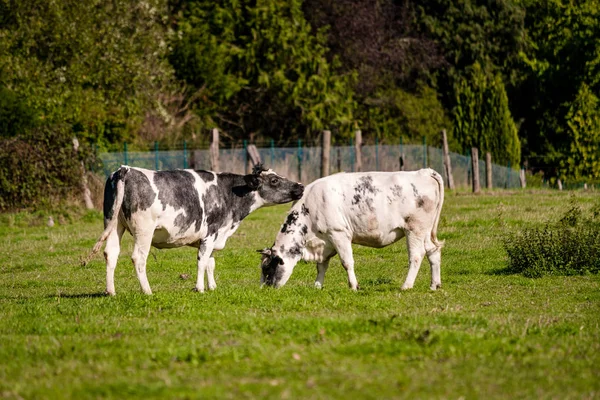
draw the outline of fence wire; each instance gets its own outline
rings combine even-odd
[[[362,171],[398,171],[403,167],[406,171],[429,167],[437,171],[446,179],[443,162],[442,149],[420,145],[366,145],[361,147]],[[102,164],[102,171],[106,177],[122,165],[126,165],[157,170],[165,170],[181,168],[192,168],[198,170],[211,170],[210,150],[178,150],[160,151],[146,152],[115,152],[98,154]],[[258,149],[261,160],[265,166],[292,180],[300,181],[306,184],[320,178],[322,147],[268,147]],[[250,168],[246,150],[243,148],[219,149],[219,170],[240,174],[248,173]],[[330,154],[330,174],[357,171],[355,146],[332,146]],[[450,152],[452,172],[455,186],[461,188],[470,188],[472,176],[470,157]],[[492,164],[492,187],[497,188],[520,188],[519,171],[506,166]],[[479,176],[482,188],[486,188],[486,176],[485,161],[479,159]]]

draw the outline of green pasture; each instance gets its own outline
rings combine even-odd
[[[362,290],[350,292],[338,257],[331,262],[323,290],[314,289],[315,265],[300,262],[286,287],[278,290],[259,287],[259,256],[254,250],[271,245],[290,205],[262,209],[250,215],[216,258],[217,290],[201,294],[193,292],[196,257],[194,248],[152,250],[148,263],[148,276],[154,295],[142,296],[130,259],[132,240],[126,233],[116,275],[117,297],[104,297],[105,266],[101,255],[82,268],[79,260],[89,252],[102,230],[102,214],[95,212],[76,217],[55,216],[56,226],[46,227],[46,215],[0,215],[0,399],[182,398],[247,399],[432,399],[591,399],[600,397],[600,275],[556,276],[533,279],[507,273],[502,239],[507,233],[559,219],[574,203],[588,209],[598,202],[598,192],[524,191],[473,194],[447,193],[438,235],[447,242],[442,254],[442,290],[429,291],[430,269],[425,260],[413,290],[399,291],[407,272],[407,254],[404,240],[383,250],[355,246],[356,273]]]

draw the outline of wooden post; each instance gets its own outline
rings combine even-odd
[[[219,132],[217,128],[212,128],[212,139],[210,147],[210,154],[211,170],[216,172],[220,172],[219,169]]]
[[[492,189],[493,185],[492,178],[492,163],[491,154],[490,152],[486,152],[486,188],[488,189]]]
[[[331,132],[328,130],[324,130],[322,137],[322,146],[321,169],[321,177],[329,176],[330,166],[330,154],[331,136]]]
[[[338,146],[337,151],[337,172],[341,172],[341,150]]]
[[[362,134],[361,130],[356,130],[355,133],[355,151],[356,163],[356,167],[355,171],[359,172],[362,171],[362,157],[361,153],[362,139]]]
[[[563,187],[561,179],[557,179],[557,185],[559,190],[562,191],[563,189]]]
[[[448,189],[453,190],[454,188],[454,183],[452,173],[451,162],[449,154],[449,148],[448,146],[446,130],[444,129],[442,130],[443,148],[443,157],[444,167],[446,175],[446,180]]]
[[[474,147],[471,149],[472,173],[472,187],[473,193],[480,193],[479,167],[478,150],[478,149]]]
[[[80,162],[81,168],[80,172],[81,174],[81,179],[80,184],[82,192],[84,202],[87,209],[93,209],[94,205],[91,196],[91,191],[89,190],[86,172],[85,170],[85,166],[83,161]],[[72,141],[73,143],[73,148],[75,153],[78,153],[79,144],[78,140],[75,136]]]
[[[258,164],[262,162],[260,156],[259,152],[254,144],[251,144],[247,146],[247,155],[248,165],[247,167],[248,171],[252,171],[254,165]]]
[[[519,174],[520,180],[521,188],[526,188],[526,182],[525,169],[522,167],[520,170],[520,176]]]

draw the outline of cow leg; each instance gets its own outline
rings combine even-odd
[[[427,257],[430,263],[431,269],[431,284],[430,289],[435,290],[441,287],[441,248],[437,247],[431,243],[431,250],[427,250]]]
[[[214,257],[210,257],[208,261],[207,267],[206,269],[207,273],[207,277],[208,289],[212,290],[216,289],[216,282],[214,276],[215,265],[215,261]]]
[[[324,256],[324,257],[322,262],[317,263],[317,275],[315,283],[315,288],[320,289],[322,289],[324,281],[324,277],[327,270],[329,266],[330,259],[335,255],[335,251],[334,253]]]
[[[421,263],[426,252],[424,244],[424,240],[422,237],[411,232],[408,232],[406,236],[407,238],[408,251],[409,261],[409,269],[407,277],[404,283],[401,288],[403,290],[411,289],[414,285],[415,280],[419,270]]]
[[[200,245],[198,250],[197,275],[197,281],[194,290],[200,292],[204,292],[204,275],[208,268],[208,283],[210,288],[211,284],[216,286],[214,279],[214,258],[211,257],[214,245],[214,241],[210,239],[205,239]],[[211,263],[211,259],[213,260]]]
[[[120,242],[125,229],[121,224],[117,224],[117,228],[111,232],[107,238],[104,254],[106,262],[106,293],[113,296],[116,294],[114,282],[114,275],[119,254],[120,254]]]
[[[345,269],[347,273],[348,277],[348,282],[350,289],[354,290],[358,290],[359,286],[354,271],[354,262],[351,241],[346,235],[340,232],[335,232],[329,237],[335,249],[339,255],[342,265]]]
[[[152,241],[152,235],[134,235],[135,242],[132,254],[132,259],[141,288],[144,293],[150,295],[152,292],[146,274],[146,264]]]

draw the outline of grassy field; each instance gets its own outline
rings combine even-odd
[[[573,203],[592,208],[599,193],[560,193],[547,190],[474,195],[447,193],[438,235],[447,242],[442,254],[442,290],[429,291],[430,269],[425,260],[412,291],[399,291],[408,269],[405,241],[380,250],[355,246],[356,273],[362,290],[351,292],[347,287],[345,273],[337,257],[332,261],[322,291],[314,289],[315,265],[300,262],[287,285],[279,290],[259,288],[259,256],[254,250],[271,245],[290,205],[259,210],[247,218],[224,250],[216,255],[217,291],[201,294],[190,291],[195,284],[195,249],[152,250],[148,263],[148,276],[154,295],[142,296],[130,259],[132,240],[127,233],[116,273],[117,297],[104,297],[105,269],[101,255],[83,268],[78,261],[90,250],[102,229],[101,214],[91,213],[55,226],[30,226],[31,217],[22,214],[0,216],[0,398],[74,398],[210,398],[355,399],[411,398],[468,399],[490,398],[573,399],[600,398],[600,276],[543,277],[535,280],[507,273],[502,239],[507,233],[560,218]]]

